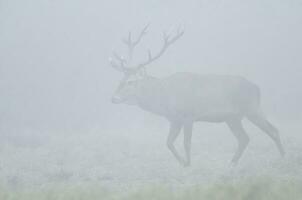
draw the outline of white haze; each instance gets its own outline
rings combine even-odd
[[[142,182],[150,180],[179,181],[186,180],[190,183],[214,177],[228,165],[236,146],[235,140],[224,124],[197,123],[193,131],[192,167],[190,171],[186,171],[175,161],[165,145],[169,124],[162,118],[146,112],[132,106],[112,104],[110,100],[122,75],[110,67],[108,60],[114,50],[122,54],[126,52],[121,39],[127,36],[129,30],[135,35],[147,24],[150,23],[149,31],[139,47],[135,58],[137,62],[147,59],[147,50],[158,51],[162,41],[162,31],[166,30],[172,33],[179,27],[185,27],[185,35],[178,41],[157,61],[147,68],[149,74],[159,77],[163,77],[182,71],[204,74],[211,73],[241,75],[255,83],[261,88],[262,106],[267,116],[280,130],[280,134],[290,155],[282,162],[274,145],[263,133],[249,124],[245,124],[247,131],[252,139],[247,151],[243,156],[241,168],[249,167],[251,172],[259,170],[257,163],[266,162],[267,171],[282,175],[281,171],[287,176],[297,173],[300,177],[302,173],[295,161],[300,160],[302,105],[302,56],[302,3],[298,0],[257,0],[251,1],[227,0],[156,0],[104,1],[90,0],[86,1],[74,0],[30,0],[26,1],[8,0],[0,0],[0,143],[0,151],[1,181],[22,184],[49,182],[63,175],[60,170],[64,169],[65,176],[72,181],[96,179],[110,184]],[[280,167],[270,171],[272,163]],[[279,170],[282,166],[286,166],[286,171]]]

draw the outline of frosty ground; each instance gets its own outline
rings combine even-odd
[[[0,174],[1,188],[5,188],[11,191],[16,191],[25,189],[44,188],[55,185],[67,185],[71,186],[82,185],[96,185],[105,189],[116,191],[123,191],[148,186],[155,186],[162,185],[174,188],[188,188],[200,185],[208,185],[226,183],[252,179],[258,177],[262,180],[274,180],[278,182],[302,181],[302,146],[300,122],[279,123],[278,127],[286,150],[286,156],[282,159],[272,141],[258,129],[245,121],[245,126],[250,137],[250,143],[239,164],[234,168],[230,162],[236,147],[236,141],[224,124],[216,124],[200,123],[196,124],[193,135],[192,150],[192,166],[185,168],[177,163],[165,145],[168,127],[164,125],[138,133],[134,125],[126,130],[122,129],[114,132],[110,130],[103,130],[98,127],[84,133],[52,133],[42,134],[37,131],[28,130],[16,139],[17,135],[3,141],[0,150]],[[182,136],[177,141],[176,147],[182,152]]]

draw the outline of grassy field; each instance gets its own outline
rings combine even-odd
[[[218,182],[209,184],[198,185],[183,187],[172,187],[168,185],[148,185],[135,188],[126,188],[117,190],[107,189],[97,184],[90,183],[88,184],[57,184],[25,189],[12,189],[1,187],[0,192],[0,199],[3,200],[104,200],[168,200],[172,199],[179,200],[258,200],[298,200],[302,199],[302,182],[297,180],[282,180],[265,177],[251,178],[242,180]]]
[[[192,166],[185,168],[178,164],[167,149],[161,131],[147,131],[143,134],[130,135],[129,133],[104,131],[94,131],[83,134],[79,133],[69,134],[57,133],[46,135],[42,143],[36,142],[32,144],[39,136],[23,134],[24,138],[20,137],[13,138],[14,143],[7,141],[0,144],[0,200],[155,200],[253,200],[302,200],[302,153],[301,143],[302,139],[300,135],[301,129],[297,126],[288,126],[280,127],[287,153],[285,157],[281,158],[270,140],[256,129],[249,127],[251,142],[242,159],[236,167],[230,167],[229,163],[236,146],[234,138],[230,137],[224,126],[207,127],[203,124],[202,129],[206,133],[200,134],[197,126],[194,136],[192,154]],[[178,150],[182,151],[181,140],[176,143]]]

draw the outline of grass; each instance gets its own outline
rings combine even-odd
[[[105,189],[101,186],[97,184],[61,184],[42,186],[24,189],[10,189],[4,186],[0,187],[0,200],[302,200],[302,182],[297,180],[281,180],[270,178],[263,178],[253,178],[242,180],[213,183],[212,184],[177,187],[166,185],[154,185],[142,186],[130,189],[123,189],[115,190]]]

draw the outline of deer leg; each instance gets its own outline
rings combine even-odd
[[[227,123],[232,132],[236,138],[238,142],[238,146],[237,150],[232,159],[232,163],[235,164],[237,164],[247,146],[249,142],[249,138],[245,131],[243,127],[240,119],[235,119],[233,120],[229,120]]]
[[[185,153],[186,157],[184,165],[186,166],[190,166],[191,160],[191,141],[192,135],[193,123],[191,122],[184,125],[184,143]]]
[[[179,162],[179,163],[183,164],[184,163],[183,160],[176,150],[174,144],[175,141],[181,130],[182,126],[182,124],[177,122],[172,122],[170,123],[170,127],[169,134],[167,140],[167,146],[172,153]]]
[[[280,136],[277,129],[261,114],[256,114],[254,115],[249,115],[247,118],[254,124],[267,134],[274,142],[278,149],[282,157],[283,156],[285,155],[285,152],[283,146],[281,142]]]

